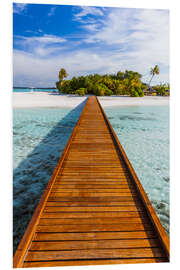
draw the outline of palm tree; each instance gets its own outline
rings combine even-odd
[[[65,69],[64,68],[61,68],[60,72],[59,70],[59,80],[60,82],[64,79],[62,78],[66,78],[68,75]]]
[[[152,79],[155,75],[159,75],[160,71],[158,65],[154,65],[156,66],[153,68],[151,68],[150,73],[152,75],[150,80],[149,82],[149,86],[150,88],[150,84],[152,80]]]
[[[59,80],[60,81],[56,82],[56,86],[59,90],[60,92],[63,83],[63,79],[67,77],[68,75],[65,69],[63,68],[61,68],[59,72]]]

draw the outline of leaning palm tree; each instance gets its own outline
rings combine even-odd
[[[156,66],[153,68],[151,68],[150,73],[152,75],[150,80],[149,82],[149,86],[150,88],[150,84],[152,80],[155,75],[159,75],[160,71],[158,65],[154,65]]]

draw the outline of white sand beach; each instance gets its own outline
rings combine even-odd
[[[112,96],[106,97],[102,96],[104,97],[98,97],[99,100],[102,106],[105,107],[124,106],[162,106],[169,105],[169,97],[157,96],[151,96],[137,97],[119,96]]]
[[[89,96],[79,97],[81,96],[69,95],[60,95],[55,93],[41,92],[29,92],[27,93],[13,93],[13,107],[16,108],[22,108],[45,107],[52,107],[73,108],[77,106],[87,98]],[[122,106],[150,106],[154,105],[156,106],[165,105],[169,105],[169,97],[151,96],[139,97],[115,96],[111,96],[107,97],[103,96],[104,97],[98,97],[98,98],[100,102],[103,107]]]
[[[16,108],[24,108],[43,107],[52,107],[73,108],[77,106],[87,98],[73,95],[60,95],[55,93],[43,92],[23,92],[21,93],[13,93],[13,107]]]

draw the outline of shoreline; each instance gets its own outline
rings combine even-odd
[[[17,92],[13,94],[13,109],[20,108],[74,108],[84,101],[89,95],[84,96],[68,95],[62,95],[54,93],[46,92]],[[109,107],[132,106],[169,106],[170,97],[158,96],[150,96],[138,97],[118,96],[100,96],[98,98],[100,102],[103,107]]]

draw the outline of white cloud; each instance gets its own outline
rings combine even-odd
[[[62,52],[59,56],[48,58],[40,58],[36,57],[32,54],[23,53],[19,51],[14,51],[14,81],[16,85],[22,84],[21,81],[22,78],[28,80],[37,86],[43,86],[38,82],[43,81],[45,87],[54,85],[57,80],[58,72],[61,67],[64,67],[67,71],[70,77],[75,76],[86,75],[90,73],[98,73],[102,74],[107,73],[115,73],[119,70],[131,69],[139,72],[143,74],[147,67],[146,63],[137,63],[130,58],[127,53],[124,56],[124,52],[119,53],[113,52],[109,53],[105,52],[98,53],[91,49],[67,53]],[[154,79],[154,83],[159,82],[166,82],[168,78],[167,79],[167,74],[162,73]],[[148,81],[150,76],[147,76]]]
[[[29,30],[29,29],[24,31],[27,33],[29,33],[38,34],[44,32],[40,29],[36,30],[38,31]],[[21,38],[20,35],[19,38]],[[19,36],[14,36],[17,37]],[[23,37],[22,36],[22,38],[23,38]]]
[[[93,23],[95,24],[89,24],[83,25],[83,28],[89,31],[93,32],[94,31],[98,31],[99,27],[99,24],[97,24]]]
[[[27,4],[23,3],[14,3],[13,6],[13,13],[20,14],[25,11],[26,7],[27,9]]]
[[[66,39],[53,35],[49,35],[45,34],[42,36],[33,36],[29,37],[19,36],[15,36],[15,38],[18,38],[23,45],[28,44],[34,43],[35,42],[41,44],[47,44],[62,43],[66,41]]]
[[[147,72],[150,68],[156,64],[162,65],[164,67],[168,67],[169,63],[169,15],[168,11],[164,10],[126,9],[112,9],[107,18],[104,22],[104,24],[101,30],[95,32],[86,39],[86,42],[89,43],[103,44],[108,46],[112,46],[118,50],[123,52],[123,62],[129,63],[129,68],[132,67],[135,69],[138,69],[143,73]],[[168,79],[168,73],[167,75],[167,81]],[[93,25],[91,27],[93,30]],[[117,51],[117,55],[119,54]]]
[[[22,48],[24,52],[29,52],[34,53],[34,56],[37,57],[37,56],[42,57],[47,57],[53,53],[57,53],[62,50],[61,46],[58,44],[62,44],[66,42],[66,39],[57,36],[44,34],[43,36],[33,36],[29,37],[19,36],[15,36],[15,43]]]
[[[56,8],[57,7],[52,7],[49,12],[48,15],[49,17],[54,15]]]
[[[104,15],[102,11],[102,9],[95,7],[91,7],[83,6],[85,7],[81,7],[81,11],[78,13],[77,13],[74,15],[75,19],[80,20],[84,17],[88,16],[86,15],[102,16]]]
[[[61,67],[66,68],[70,77],[74,76],[78,76],[82,74],[86,74],[96,72],[103,72],[101,71],[110,67],[109,58],[102,62],[104,56],[96,54],[91,51],[81,51],[74,53],[74,52],[66,54],[62,53],[61,55],[49,59],[45,58],[40,58],[36,57],[32,54],[24,53],[20,51],[14,50],[14,81],[16,85],[20,85],[22,78],[26,80],[32,81],[35,85],[39,86],[39,80],[44,81],[44,86],[49,85],[54,85],[54,84],[58,78],[58,72]]]
[[[83,18],[82,26],[88,31],[88,37],[82,37],[79,41],[79,47],[74,48],[72,42],[68,42],[63,38],[51,35],[44,35],[40,37],[29,37],[31,38],[21,37],[19,40],[24,47],[28,45],[33,49],[28,53],[24,51],[14,50],[14,81],[16,85],[20,85],[22,77],[25,81],[32,82],[37,86],[42,86],[39,81],[44,82],[44,86],[49,86],[53,85],[57,79],[58,70],[62,67],[66,68],[69,75],[69,78],[73,76],[85,75],[89,73],[115,73],[120,70],[124,71],[127,69],[137,71],[146,76],[143,77],[144,81],[148,82],[150,68],[157,64],[160,66],[160,75],[153,78],[153,83],[168,82],[169,78],[168,68],[169,66],[169,16],[168,11],[158,10],[128,9],[110,9],[108,17],[101,17],[101,27],[99,31],[99,23],[91,18],[84,19],[85,15],[103,11],[95,8],[84,7],[79,14],[79,19]],[[56,46],[56,43],[66,44],[65,48],[60,46]],[[85,41],[88,49],[81,46]],[[51,56],[54,51],[57,56]]]
[[[105,8],[89,7],[88,7],[84,6],[86,7],[81,7],[80,6],[81,10],[79,13],[75,13],[74,16],[74,20],[79,22],[80,24],[79,28],[80,27],[91,32],[98,31],[100,28],[102,22],[102,18],[104,15]]]

